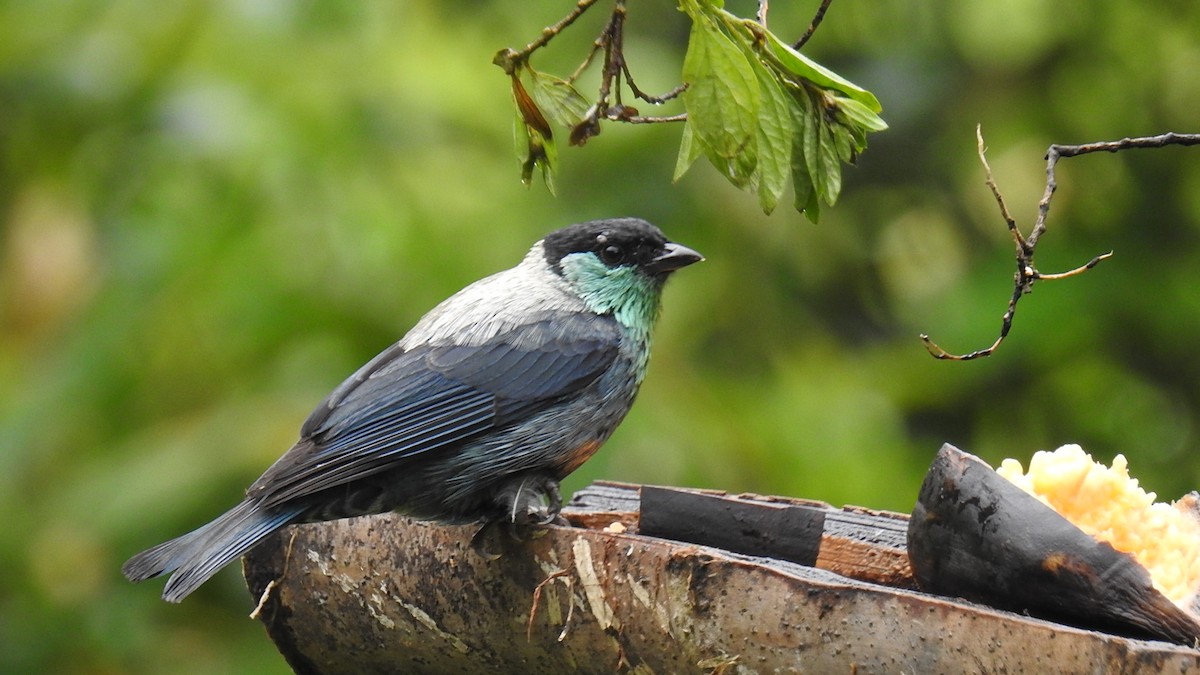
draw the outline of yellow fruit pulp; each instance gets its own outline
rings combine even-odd
[[[1117,454],[1110,468],[1096,462],[1079,445],[1066,445],[1052,452],[1040,451],[1033,454],[1027,474],[1018,460],[1005,459],[997,470],[999,474],[1048,505],[1086,533],[1108,543],[1118,550],[1132,554],[1149,572],[1156,588],[1178,606],[1189,604],[1200,582],[1200,525],[1195,518],[1168,504],[1155,502],[1155,493],[1145,491],[1129,476],[1125,457]]]

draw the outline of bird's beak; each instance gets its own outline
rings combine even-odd
[[[652,259],[644,266],[647,272],[654,274],[664,274],[703,260],[703,256],[694,250],[680,244],[669,242],[664,245],[662,253]]]

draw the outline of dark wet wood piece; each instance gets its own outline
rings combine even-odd
[[[738,553],[771,558],[812,566],[816,564],[824,529],[826,506],[822,505],[808,505],[766,502],[724,495],[653,486],[644,486],[640,489],[639,534],[714,547]]]
[[[578,491],[563,511],[570,523],[599,530],[617,521],[626,531],[695,544],[710,545],[740,553],[805,563],[812,560],[812,550],[816,550],[815,566],[850,577],[896,587],[915,588],[906,550],[907,515],[852,506],[837,508],[819,501],[744,493],[733,495],[723,491],[639,485],[602,481]],[[790,520],[801,524],[800,532],[788,532],[786,537],[765,537],[758,533],[730,532],[729,522],[767,522],[773,519],[779,527]],[[763,530],[762,525],[746,529]],[[644,529],[649,520],[650,532]]]
[[[1081,626],[1103,628],[1126,635],[1158,638],[1192,646],[1200,637],[1200,625],[1153,587],[1148,573],[1134,558],[1082,532],[1058,513],[995,472],[988,464],[947,444],[938,453],[923,484],[908,530],[908,549],[919,587],[930,592],[968,599],[1019,612],[1026,612]]]

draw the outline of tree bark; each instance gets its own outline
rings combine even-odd
[[[710,505],[689,507],[691,517],[703,520],[713,507],[738,517],[738,508],[795,507],[823,512],[815,567],[639,534],[637,486],[602,485],[584,492],[565,512],[577,527],[549,527],[544,535],[528,542],[502,541],[500,558],[488,560],[470,546],[477,527],[444,526],[389,514],[287,528],[245,556],[245,572],[252,594],[262,600],[258,613],[284,657],[298,673],[653,673],[807,672],[812,673],[1101,672],[1152,673],[1200,668],[1200,652],[1164,643],[1129,639],[1071,627],[916,592],[903,550],[905,516],[777,498],[733,497],[699,491]],[[741,528],[753,539],[754,527]]]

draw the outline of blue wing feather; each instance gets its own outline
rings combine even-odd
[[[406,350],[395,345],[372,360],[331,393],[304,423],[301,441],[252,485],[249,492],[269,506],[347,483],[399,466],[411,458],[463,445],[488,431],[514,423],[593,383],[615,360],[620,337],[619,327],[610,317],[561,313],[544,315],[498,336],[484,345],[425,345]]]

